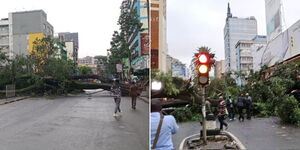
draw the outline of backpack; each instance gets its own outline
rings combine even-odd
[[[237,107],[243,107],[244,105],[243,99],[242,98],[238,98],[237,105]]]

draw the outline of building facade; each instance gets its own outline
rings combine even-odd
[[[83,58],[79,58],[78,61],[78,65],[79,67],[83,66],[90,67],[92,70],[93,74],[99,74],[97,70],[97,68],[98,60],[93,57],[89,56],[87,56]]]
[[[246,76],[248,76],[249,75],[251,71],[255,71],[254,67],[255,68],[257,68],[261,65],[258,64],[259,61],[254,61],[254,53],[260,53],[257,51],[262,50],[266,47],[267,43],[267,39],[266,36],[261,36],[259,35],[254,38],[255,39],[249,40],[239,40],[235,47],[236,49],[236,71],[245,75]],[[245,84],[245,80],[240,77],[238,77],[237,80],[238,85],[242,86],[243,85]]]
[[[45,36],[49,36],[53,37],[54,30],[52,25],[47,21],[47,14],[42,10],[35,10],[31,11],[26,11],[9,13],[10,31],[10,56],[12,57],[16,55],[28,55],[29,51],[28,46],[33,43],[28,42],[28,36],[32,34],[39,33],[43,34]]]
[[[68,59],[73,60],[77,67],[78,57],[79,43],[78,38],[78,34],[77,32],[73,33],[67,32],[60,32],[62,33],[58,33],[58,37],[60,42],[65,44],[64,45],[66,46],[67,54]]]
[[[223,60],[219,60],[221,61],[217,61],[215,62],[214,73],[216,75],[213,75],[217,78],[222,78],[225,73],[225,61]]]
[[[8,18],[3,18],[5,19],[1,19],[0,22],[0,51],[5,53],[8,54],[9,52],[9,23]]]
[[[8,55],[11,58],[17,55],[28,55],[30,51],[29,47],[32,45],[32,34],[41,34],[44,36],[51,36],[52,38],[54,31],[53,27],[47,20],[47,14],[42,10],[34,10],[32,11],[25,11],[15,12],[9,13],[9,17],[1,20],[0,23],[0,46]]]
[[[236,55],[235,46],[239,40],[250,40],[254,38],[257,34],[257,22],[255,18],[254,17],[244,18],[233,17],[231,13],[230,7],[228,2],[228,6],[226,22],[224,29],[224,38],[225,58],[225,68],[226,72],[232,72],[236,71]]]
[[[148,10],[148,4],[147,0],[133,0],[130,7],[131,7],[130,11],[135,11],[137,14],[138,18],[142,25],[141,27],[141,31],[136,30],[129,38],[130,47],[129,47],[131,51],[131,65],[133,73],[142,72],[148,72],[149,68],[149,44],[150,46],[149,39],[149,33]],[[123,5],[127,6],[129,2],[127,2]],[[126,64],[127,60],[124,60],[123,63]],[[129,68],[124,67],[125,71],[128,72],[128,69],[127,71],[125,70]]]
[[[163,72],[167,72],[167,56],[168,52],[166,38],[166,0],[152,0],[150,8],[151,12],[150,23],[151,21],[151,69],[157,69]]]
[[[186,65],[182,63],[182,62],[177,59],[172,57],[169,55],[167,55],[167,65],[166,63],[167,68],[167,72],[172,74],[171,75],[174,77],[179,77],[185,79],[187,79],[188,78],[187,69]]]

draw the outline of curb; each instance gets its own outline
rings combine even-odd
[[[239,149],[240,150],[246,150],[246,148],[238,138],[231,133],[227,131],[222,131],[224,135],[225,134],[231,137],[236,143]],[[193,134],[195,135],[191,135],[183,139],[180,144],[179,149],[179,150],[183,150],[185,143],[186,145],[187,140],[193,137],[200,137],[199,134]]]
[[[146,103],[149,104],[149,98],[143,97],[139,97],[141,96],[137,97]]]
[[[0,102],[0,105],[3,105],[15,102],[23,100],[30,98],[30,96],[25,97],[19,98],[18,98],[14,100],[4,101],[5,102]]]

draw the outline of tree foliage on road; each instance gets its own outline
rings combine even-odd
[[[57,47],[51,37],[47,37],[40,39],[36,39],[33,44],[33,49],[28,56],[18,55],[11,59],[1,57],[1,62],[0,77],[4,80],[0,80],[0,90],[4,90],[6,84],[15,84],[17,89],[26,89],[31,91],[18,90],[16,91],[31,93],[42,94],[46,93],[51,94],[62,94],[67,92],[68,84],[72,75],[73,75],[75,68],[74,63],[70,60],[63,60],[54,56],[57,52]],[[5,60],[5,63],[2,62]],[[31,87],[34,85],[34,88]],[[0,54],[2,56],[4,54]]]
[[[255,104],[255,108],[258,112],[257,116],[279,116],[284,123],[288,123],[293,124],[300,125],[300,112],[299,101],[296,100],[292,93],[296,90],[300,90],[300,61],[286,64],[277,64],[270,68],[264,66],[260,71],[256,72],[250,72],[247,78],[247,84],[242,87],[238,87],[235,82],[234,78],[231,78],[231,74],[227,74],[221,79],[213,79],[207,89],[209,96],[215,97],[218,92],[223,93],[226,98],[229,94],[235,98],[241,93],[249,93],[253,100]]]
[[[93,74],[92,73],[92,69],[90,67],[86,66],[81,66],[80,68],[79,66],[79,71],[81,75]]]

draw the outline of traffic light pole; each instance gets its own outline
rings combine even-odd
[[[202,101],[202,111],[203,119],[202,123],[203,122],[202,126],[203,126],[202,130],[203,134],[203,141],[204,145],[207,145],[207,138],[206,123],[206,110],[205,95],[205,87],[203,84],[202,89],[201,97]],[[201,136],[201,133],[200,134]]]

